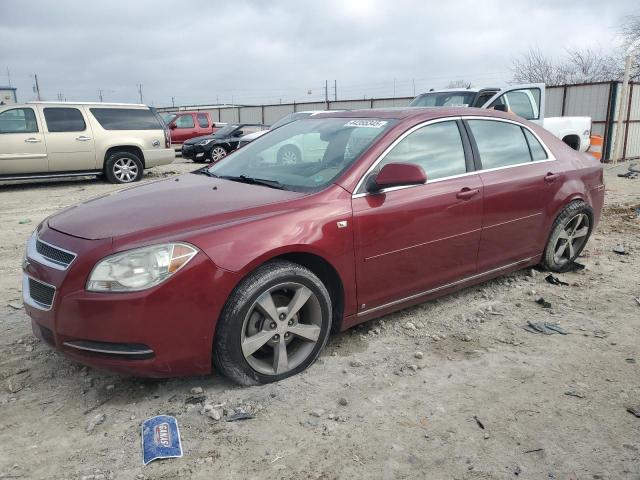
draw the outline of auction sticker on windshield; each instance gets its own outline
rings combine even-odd
[[[376,128],[381,128],[387,125],[388,121],[376,120],[367,120],[363,119],[361,120],[352,120],[346,123],[343,127],[355,127]]]

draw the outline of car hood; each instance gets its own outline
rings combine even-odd
[[[214,139],[219,138],[212,135],[203,135],[205,136],[200,136],[191,138],[184,141],[183,143],[186,144],[195,144],[204,140],[209,139]]]
[[[287,191],[256,185],[246,184],[194,174],[184,175],[123,190],[87,201],[70,208],[50,218],[48,222],[49,227],[66,234],[92,240],[142,235],[160,236],[174,232],[195,230],[258,215],[272,214],[275,210],[271,205],[302,197],[305,193]]]

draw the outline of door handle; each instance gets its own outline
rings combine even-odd
[[[480,189],[471,189],[467,187],[463,187],[456,195],[457,199],[467,200],[471,199],[474,196],[479,193]]]
[[[91,137],[83,136],[78,136],[80,137],[76,137],[77,142],[78,141],[82,141],[82,142],[91,140]]]
[[[559,174],[555,174],[551,172],[548,172],[545,176],[544,178],[545,182],[550,183],[554,182],[559,176]]]
[[[32,137],[25,139],[25,142],[30,143],[37,143],[41,142],[41,140],[33,137]]]

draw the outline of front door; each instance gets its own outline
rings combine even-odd
[[[561,183],[563,172],[558,171],[558,163],[529,129],[508,121],[469,118],[467,124],[472,138],[475,142],[480,162],[480,175],[484,188],[484,203],[483,226],[478,259],[478,272],[486,271],[539,255],[548,232],[542,231],[548,214],[546,211]]]
[[[42,131],[42,125],[37,118],[37,112],[31,107],[23,107],[21,108],[10,108],[0,112],[0,175],[14,175],[32,173],[44,173],[48,171],[48,163],[45,140]]]
[[[493,108],[500,105],[503,109],[539,125],[543,125],[545,113],[545,84],[541,83],[534,84],[518,85],[500,91],[486,101],[482,108]]]
[[[191,138],[198,136],[198,130],[196,129],[196,125],[193,114],[189,113],[190,114],[179,114],[173,121],[174,128],[171,131],[172,143],[182,143]]]
[[[45,124],[45,135],[49,160],[49,172],[91,171],[96,169],[95,144],[91,128],[86,120],[85,113],[80,107],[49,106],[39,105]]]
[[[462,124],[453,119],[428,124],[412,129],[382,159],[370,174],[374,174],[386,163],[415,163],[423,168],[427,176],[427,183],[423,185],[394,188],[373,194],[357,190],[353,200],[353,209],[355,232],[358,302],[360,312],[378,308],[388,303],[424,292],[474,274],[480,237],[482,212],[482,185],[478,175],[467,170],[472,169],[470,150],[464,148],[460,129]]]

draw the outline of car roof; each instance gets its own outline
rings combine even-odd
[[[340,111],[329,111],[314,115],[314,118],[365,118],[388,119],[395,119],[402,120],[414,117],[419,117],[425,120],[444,117],[459,116],[493,116],[499,118],[505,118],[512,119],[514,115],[494,110],[468,107],[402,107],[398,108],[371,109]]]

